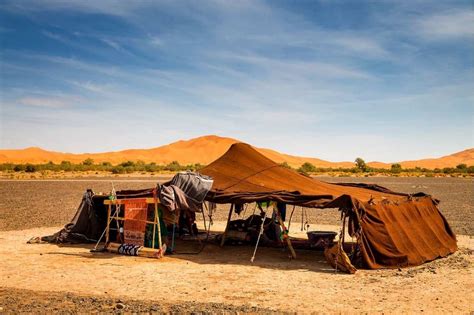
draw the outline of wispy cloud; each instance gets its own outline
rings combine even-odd
[[[111,47],[118,51],[121,51],[122,49],[122,47],[116,42],[110,39],[105,38],[101,38],[101,41]]]
[[[151,2],[144,0],[129,1],[111,0],[96,1],[90,0],[79,1],[57,0],[45,0],[40,2],[28,0],[26,1],[7,2],[2,4],[2,7],[7,10],[15,12],[35,12],[47,10],[48,11],[75,11],[93,13],[100,13],[112,15],[123,16],[130,15],[134,9],[148,6]]]
[[[281,75],[318,77],[319,78],[343,78],[364,79],[373,78],[370,74],[362,70],[349,67],[339,64],[319,62],[310,60],[311,61],[301,61],[297,60],[272,58],[251,54],[222,53],[224,54],[213,54],[214,56],[229,60],[235,60],[244,62],[273,74],[279,73]]]
[[[103,93],[107,92],[110,88],[110,85],[103,85],[91,82],[91,81],[82,82],[74,81],[70,81],[71,84],[85,90],[97,93]]]
[[[69,100],[56,98],[36,97],[26,97],[18,100],[18,103],[23,105],[37,107],[50,108],[54,109],[63,108],[67,107],[71,105],[71,102]]]
[[[52,32],[44,30],[41,33],[45,36],[52,39],[63,42],[65,42],[65,39],[61,36]]]
[[[152,36],[149,40],[150,43],[154,46],[160,46],[164,45],[164,44],[163,40],[158,37],[154,36]]]
[[[471,7],[471,10],[453,10],[441,14],[437,14],[422,17],[417,21],[416,26],[421,35],[422,35],[427,39],[433,40],[459,38],[472,38],[474,35],[474,12]]]

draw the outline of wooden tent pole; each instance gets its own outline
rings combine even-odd
[[[281,217],[281,215],[276,203],[273,203],[273,207],[277,217],[279,223],[283,231],[288,231],[285,226],[283,221]],[[286,240],[287,245],[289,249],[293,259],[296,259],[296,254],[291,242],[291,241],[288,234],[285,238],[285,236],[283,236]]]
[[[220,245],[222,248],[225,242],[225,238],[228,230],[230,220],[231,220],[232,213],[233,211],[234,205],[232,202],[229,212],[227,222],[224,233],[223,233]]]
[[[106,235],[106,243],[105,241],[106,247],[109,242],[110,223],[111,211],[111,209],[112,205],[113,204],[109,203],[107,213],[107,218]]]
[[[155,243],[156,227],[156,207],[154,210],[153,230],[152,239],[152,247],[154,250]]]
[[[161,229],[160,222],[158,208],[158,204],[156,194],[156,188],[155,190],[154,198],[155,218],[154,223],[155,221],[154,228],[152,242],[152,246],[154,249],[155,231],[155,227],[157,227],[158,233],[158,239],[160,252],[162,249]],[[164,254],[162,253],[161,253],[162,255]]]

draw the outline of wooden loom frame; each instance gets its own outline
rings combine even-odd
[[[159,203],[157,198],[128,198],[124,199],[104,200],[104,205],[107,205],[107,215],[106,238],[106,247],[107,251],[117,253],[119,248],[123,244],[112,242],[110,242],[110,227],[111,219],[115,219],[117,221],[125,221],[125,217],[119,217],[117,210],[114,216],[112,216],[112,206],[122,205],[125,204],[125,200],[141,200],[145,199],[147,204],[154,204],[154,220],[152,221],[145,220],[146,224],[153,224],[152,248],[144,246],[138,251],[138,256],[147,257],[159,258],[164,255],[161,234],[160,217],[159,219],[158,205]],[[159,250],[155,249],[155,235],[158,231],[158,242]]]

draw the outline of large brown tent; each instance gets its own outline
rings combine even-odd
[[[431,260],[451,254],[457,250],[456,240],[455,236],[446,220],[437,208],[438,201],[422,193],[411,195],[400,193],[375,185],[353,184],[334,184],[318,181],[281,166],[259,153],[248,144],[236,143],[221,157],[199,172],[214,178],[214,185],[205,200],[217,203],[229,203],[240,204],[258,201],[275,201],[315,208],[338,208],[347,215],[349,233],[358,238],[364,266],[368,268],[391,268],[418,265]]]

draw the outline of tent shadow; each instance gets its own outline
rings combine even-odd
[[[168,256],[176,259],[185,260],[198,264],[211,265],[236,265],[263,268],[267,269],[290,270],[299,270],[324,273],[336,273],[326,260],[322,251],[296,249],[297,259],[290,259],[289,254],[286,248],[263,247],[259,247],[255,257],[254,262],[250,262],[254,250],[254,246],[248,245],[226,245],[222,247],[212,242],[207,244],[199,254],[186,254],[192,252],[197,253],[200,247],[197,241],[178,241],[176,247],[176,252]]]
[[[56,252],[49,252],[47,253],[42,254],[45,255],[54,255],[71,256],[83,258],[104,259],[111,259],[116,257],[116,255],[112,253],[106,252],[86,252],[76,253]]]
[[[201,252],[201,244],[195,240],[176,240],[175,253],[166,255],[164,259],[168,258],[187,261],[197,264],[206,265],[235,265],[277,270],[298,270],[310,272],[315,272],[331,274],[335,274],[335,271],[326,260],[322,251],[296,249],[297,259],[290,259],[289,254],[286,248],[265,247],[259,246],[253,264],[250,260],[253,254],[254,246],[248,245],[226,245],[222,247],[212,241],[207,242]],[[87,250],[87,252],[77,252],[73,253],[57,251],[44,253],[50,255],[57,255],[72,256],[90,259],[113,259],[119,256],[126,257],[118,254],[105,251],[99,252],[90,252],[96,245],[89,243],[87,244],[58,244],[58,248],[77,248]],[[139,258],[148,262],[151,258]],[[98,248],[102,248],[104,244],[100,243]],[[159,264],[159,259],[155,261]],[[338,272],[339,275],[344,273]]]
[[[95,252],[91,251],[96,245],[92,243],[79,243],[75,244],[67,243],[63,243],[61,244],[55,244],[59,249],[64,248],[70,248],[83,249],[88,251],[84,252],[85,251],[70,253],[72,252],[66,252],[56,251],[44,253],[44,255],[53,255],[74,256],[83,258],[104,259],[111,259],[117,257],[117,255],[106,251],[97,251]],[[98,247],[100,249],[104,247],[104,243],[100,243]]]

